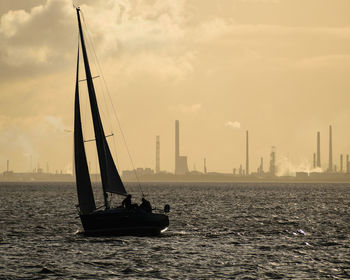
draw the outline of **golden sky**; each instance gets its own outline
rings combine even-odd
[[[316,149],[316,132],[321,131],[321,160],[324,168],[328,163],[328,125],[333,124],[334,162],[339,165],[339,153],[350,154],[350,1],[346,0],[154,0],[143,1],[123,0],[75,1],[81,8],[114,105],[117,109],[120,122],[136,167],[155,167],[155,137],[161,135],[161,170],[174,170],[174,120],[180,119],[180,154],[188,156],[189,169],[202,170],[203,157],[207,158],[208,171],[230,172],[244,162],[245,129],[250,132],[250,170],[255,171],[262,156],[267,170],[271,146],[275,146],[281,170],[308,168],[312,163],[312,156]],[[26,171],[30,170],[30,155],[34,167],[39,163],[42,168],[49,162],[50,170],[71,170],[73,155],[72,137],[76,55],[78,40],[77,20],[71,0],[28,0],[24,1],[2,0],[0,6],[0,172],[6,169],[6,159],[10,159],[11,170]],[[117,153],[117,163],[121,170],[130,168],[120,133],[108,101],[108,94],[99,92],[101,77],[96,82],[97,95],[106,125],[106,134],[115,133],[115,145],[111,143],[112,151]],[[102,75],[99,70],[90,51],[93,75]],[[87,128],[85,138],[93,138]]]

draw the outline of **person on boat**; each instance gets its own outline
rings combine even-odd
[[[129,194],[122,202],[122,206],[126,208],[131,208],[131,197],[133,197]]]
[[[144,210],[144,211],[148,213],[152,213],[152,208],[150,202],[143,197],[142,199],[142,203],[140,204],[140,208]]]

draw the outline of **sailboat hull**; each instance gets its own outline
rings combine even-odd
[[[163,214],[147,213],[139,209],[132,209],[116,208],[116,209],[96,211],[90,214],[84,215],[80,215],[81,221],[86,235],[123,235],[146,236],[151,236],[158,235],[169,226],[169,217]]]

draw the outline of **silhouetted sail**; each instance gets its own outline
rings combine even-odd
[[[127,193],[121,180],[113,160],[104,132],[99,112],[91,73],[83,35],[80,18],[79,9],[77,9],[77,13],[79,29],[80,36],[85,68],[86,78],[87,85],[89,94],[90,105],[92,116],[97,149],[103,190],[104,192],[105,205],[108,206],[107,196],[106,192],[116,193],[119,194],[126,195]]]
[[[122,182],[120,177],[118,173],[113,159],[108,145],[106,139],[105,140],[105,145],[106,157],[107,165],[106,163],[107,171],[107,177],[108,183],[105,189],[108,192],[115,193],[123,195],[126,195],[127,193]]]
[[[81,120],[80,110],[79,91],[79,51],[78,49],[77,66],[76,80],[75,97],[75,103],[74,126],[74,146],[75,166],[76,182],[78,197],[80,212],[83,214],[88,214],[96,209],[89,173],[86,156],[83,138]]]

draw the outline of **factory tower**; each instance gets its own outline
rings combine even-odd
[[[329,129],[329,164],[328,171],[331,172],[333,171],[332,154],[332,127],[330,124]]]
[[[178,175],[184,174],[188,172],[187,157],[185,156],[180,156],[180,152],[179,135],[179,120],[176,120],[175,123],[175,174]]]
[[[156,136],[156,166],[155,170],[157,174],[160,172],[160,136]]]
[[[316,166],[320,168],[321,166],[321,162],[320,147],[320,133],[318,130],[317,135],[317,164]]]
[[[246,176],[249,176],[249,138],[248,129],[246,132]]]

